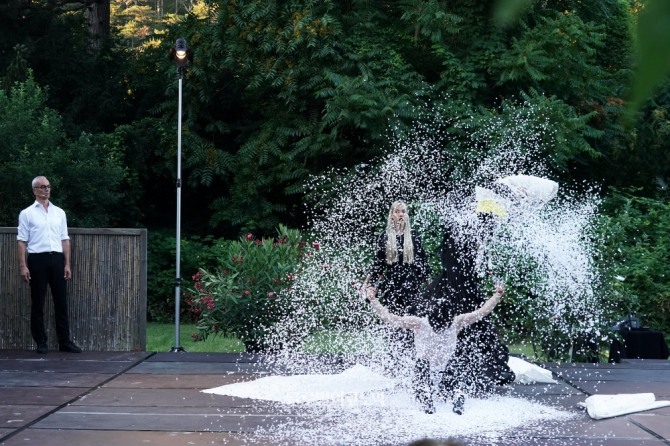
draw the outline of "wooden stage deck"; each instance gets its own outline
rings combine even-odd
[[[257,430],[300,415],[294,409],[247,399],[207,394],[200,390],[238,381],[254,379],[265,372],[261,358],[249,355],[217,353],[87,352],[76,354],[53,352],[44,355],[23,351],[0,351],[0,445],[74,446],[206,445],[279,444],[273,441],[252,441]],[[670,400],[670,361],[650,360],[629,360],[620,364],[545,364],[559,380],[556,385],[518,385],[507,391],[516,396],[532,395],[547,404],[575,412],[575,418],[549,426],[545,423],[490,440],[490,444],[511,445],[568,445],[655,446],[670,445],[670,407],[597,421],[592,420],[575,405],[592,394],[654,392],[658,400]]]

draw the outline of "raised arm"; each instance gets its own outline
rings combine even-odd
[[[504,286],[502,282],[498,282],[496,285],[496,290],[492,296],[478,309],[472,312],[458,315],[454,317],[453,323],[456,328],[457,332],[460,332],[463,328],[479,321],[492,312],[492,311],[500,300],[504,291]]]
[[[388,309],[380,303],[376,297],[377,288],[362,284],[355,284],[361,296],[369,301],[373,309],[384,323],[396,328],[402,328],[416,330],[421,326],[421,319],[415,316],[402,316],[396,315],[388,311]]]

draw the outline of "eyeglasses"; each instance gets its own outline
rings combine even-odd
[[[43,185],[35,187],[35,189],[40,189],[45,191],[48,190],[49,190],[53,187],[50,185]]]

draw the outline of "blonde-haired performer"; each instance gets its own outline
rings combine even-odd
[[[407,206],[403,201],[395,201],[390,205],[387,221],[386,230],[380,236],[377,242],[375,254],[372,261],[372,265],[365,280],[365,284],[373,283],[380,290],[379,294],[382,301],[391,311],[397,314],[412,314],[417,306],[421,304],[418,300],[422,294],[420,289],[429,281],[430,273],[427,257],[424,251],[420,237],[412,232]],[[411,351],[413,344],[411,331],[405,330],[398,330],[391,334],[392,352],[403,351]],[[401,360],[396,354],[394,360]]]

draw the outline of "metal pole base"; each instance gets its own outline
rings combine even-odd
[[[182,347],[172,347],[169,352],[185,352],[185,349]]]

